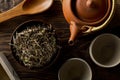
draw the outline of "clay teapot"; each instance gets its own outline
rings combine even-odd
[[[62,3],[62,7],[64,16],[67,21],[70,25],[70,30],[71,34],[68,42],[70,43],[68,44],[73,44],[73,43],[77,36],[81,36],[78,34],[83,33],[88,33],[99,30],[100,29],[107,25],[110,21],[113,15],[115,6],[115,0],[63,0]]]

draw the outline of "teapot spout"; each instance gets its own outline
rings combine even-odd
[[[68,43],[70,45],[74,45],[74,42],[77,36],[80,31],[78,26],[77,25],[74,21],[71,21],[70,26],[70,37]]]
[[[70,26],[70,34],[71,32],[70,37],[68,43],[70,45],[74,45],[74,42],[78,35],[79,34],[84,32],[88,30],[89,30],[89,26],[85,25],[81,26],[82,25],[79,25],[73,21],[71,21]]]

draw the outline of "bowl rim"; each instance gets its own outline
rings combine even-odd
[[[37,67],[34,67],[29,69],[33,69],[33,70],[36,70],[37,69],[37,70],[44,70],[50,67],[56,62],[60,54],[62,47],[61,45],[57,44],[57,50],[56,50],[56,53],[52,56],[52,60],[49,61],[45,66],[37,68]],[[32,20],[27,20],[27,21],[22,22],[21,24],[18,25],[14,30],[11,36],[10,43],[13,43],[13,37],[17,30],[19,30],[24,25],[28,23],[31,23],[31,22],[38,22],[38,23],[40,22],[40,23],[45,23],[46,25],[51,25],[51,24],[45,22],[45,21],[42,20],[39,20],[39,19],[32,19]],[[18,60],[14,54],[15,52],[13,51],[13,46],[11,44],[10,47],[12,54],[14,56],[14,59],[22,66],[24,67],[27,68],[28,67],[23,64]],[[26,29],[27,27],[26,28],[23,28],[23,30]],[[56,37],[56,33],[55,33],[55,37]],[[54,27],[52,27],[54,29]],[[56,40],[57,40],[57,37]],[[28,27],[29,27],[29,26]],[[58,43],[58,42],[57,43]]]
[[[82,62],[84,65],[85,63],[85,65],[88,69],[90,73],[90,80],[92,80],[92,70],[90,66],[87,62],[88,61],[83,60],[85,59],[79,58],[71,58],[67,60],[66,60],[62,65],[58,71],[58,80],[61,80],[60,75],[60,73],[62,69],[63,66],[64,68],[64,65],[68,62],[76,60]]]
[[[120,42],[120,38],[117,36],[111,33],[105,33],[101,34],[94,38],[90,44],[89,49],[89,51],[90,57],[95,64],[101,67],[108,68],[114,67],[118,65],[120,63],[120,58],[119,60],[119,61],[118,61],[115,63],[111,65],[105,65],[98,62],[93,56],[92,52],[92,48],[96,40],[97,40],[101,37],[106,36],[110,36],[119,40]]]

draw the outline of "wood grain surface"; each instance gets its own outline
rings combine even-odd
[[[42,13],[31,15],[25,15],[16,17],[8,20],[4,22],[0,23],[0,51],[4,53],[17,73],[19,76],[21,80],[58,80],[58,71],[59,69],[66,60],[70,58],[75,57],[81,58],[87,61],[90,66],[91,66],[93,74],[92,79],[93,80],[120,80],[120,65],[117,66],[112,68],[103,68],[99,67],[95,64],[94,64],[89,55],[89,51],[88,51],[91,41],[97,36],[103,33],[111,33],[117,35],[119,38],[120,36],[120,0],[116,0],[116,7],[115,14],[112,20],[109,24],[108,26],[101,30],[87,35],[83,34],[77,39],[74,46],[70,46],[67,44],[67,40],[68,40],[70,34],[69,29],[69,25],[64,18],[62,11],[62,5],[60,1],[58,0],[54,0],[54,2],[50,9]],[[11,50],[9,44],[10,43],[12,34],[16,27],[25,21],[30,20],[32,19],[38,19],[46,22],[52,24],[52,26],[56,29],[57,37],[59,41],[59,43],[62,47],[61,51],[59,56],[52,66],[51,66],[47,69],[42,71],[40,70],[31,70],[21,65],[16,61],[11,52]]]
[[[0,63],[0,78],[3,80],[10,80],[7,74],[1,65]]]

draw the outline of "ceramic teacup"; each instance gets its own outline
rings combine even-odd
[[[63,64],[58,73],[58,79],[61,80],[91,80],[92,78],[92,72],[90,67],[87,62],[82,59],[78,58],[72,58],[68,60]]]
[[[102,67],[104,67],[108,68],[113,67],[119,64],[120,62],[120,41],[119,37],[118,37],[115,35],[109,33],[106,33],[102,34],[96,37],[91,43],[89,49],[90,56],[94,63],[95,62],[98,66]]]

